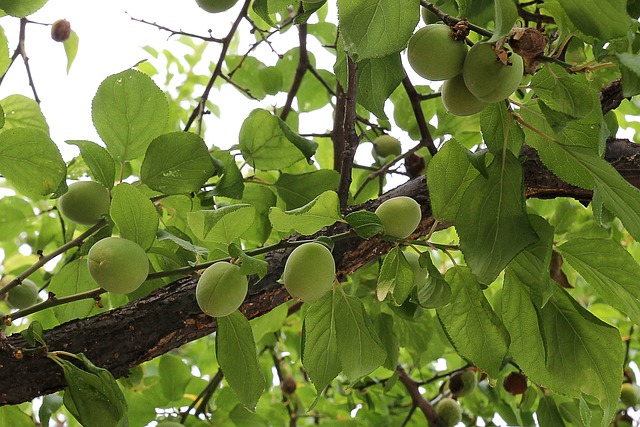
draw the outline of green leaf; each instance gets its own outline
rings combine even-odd
[[[577,238],[560,245],[558,249],[565,259],[603,298],[609,304],[629,316],[633,323],[640,324],[640,289],[637,285],[637,281],[640,276],[640,266],[630,253],[617,243],[608,239],[597,239]]]
[[[75,259],[63,267],[52,279],[47,289],[55,294],[57,298],[64,297],[99,288],[98,285],[89,273],[86,259]],[[95,301],[91,299],[86,299],[68,303],[54,307],[53,309],[56,319],[61,323],[74,319],[87,317],[93,310],[95,306]]]
[[[621,79],[623,91],[623,97],[627,98],[636,95],[640,93],[640,55],[628,53],[628,52],[616,53],[620,63]]]
[[[512,29],[518,18],[518,11],[515,3],[511,0],[496,0],[494,4],[495,10],[495,28],[491,37],[488,42],[492,43],[508,35]]]
[[[36,12],[49,1],[47,0],[23,0],[19,1],[11,0],[0,0],[0,8],[9,15],[20,18],[24,18]]]
[[[20,332],[22,336],[30,345],[34,347],[41,346],[46,346],[46,343],[43,337],[43,332],[44,332],[42,324],[37,320],[30,323],[27,329]]]
[[[552,109],[576,118],[581,118],[587,116],[595,106],[593,100],[590,88],[583,75],[572,74],[568,73],[566,69],[559,65],[555,64],[547,63],[543,68],[535,73],[531,81],[531,86],[537,96]],[[596,107],[600,108],[599,103]]]
[[[189,226],[194,233],[200,240],[228,244],[239,238],[251,226],[255,219],[256,209],[252,206],[248,204],[236,204],[213,210],[204,210],[188,213],[187,218]]]
[[[347,222],[355,231],[357,235],[365,239],[368,239],[384,232],[384,227],[383,227],[379,217],[373,212],[363,210],[349,213],[345,218]]]
[[[151,247],[156,237],[156,233],[158,229],[159,221],[158,215],[155,207],[148,197],[139,190],[130,184],[122,183],[111,189],[112,200],[110,210],[110,215],[114,222],[118,226],[120,236],[136,243],[146,250]]]
[[[71,30],[69,37],[63,44],[65,52],[67,59],[67,66],[66,70],[68,74],[74,61],[77,54],[79,43],[79,37],[75,31]]]
[[[552,397],[548,395],[543,395],[540,399],[536,412],[540,425],[541,426],[545,426],[566,427],[557,405]]]
[[[169,232],[165,229],[158,229],[157,236],[158,241],[169,240],[173,242],[182,248],[194,253],[201,255],[205,255],[210,251],[206,248],[199,246],[193,244],[190,240],[186,240],[175,235]]]
[[[578,30],[587,35],[594,37],[603,41],[610,41],[617,38],[625,37],[630,26],[632,25],[631,18],[626,11],[626,0],[562,0],[558,2],[562,8],[566,11],[568,17]]]
[[[248,409],[253,411],[265,387],[265,380],[258,360],[251,325],[241,312],[237,311],[230,315],[217,318],[216,349],[216,356],[226,380],[234,391],[240,402]]]
[[[142,156],[151,142],[164,131],[169,114],[168,103],[163,93],[147,75],[134,70],[127,70],[106,78],[100,85],[92,103],[92,115],[94,126],[111,154],[117,161],[122,162]]]
[[[268,263],[261,259],[249,256],[242,250],[240,246],[234,243],[230,243],[228,252],[231,257],[240,259],[240,274],[247,275],[257,274],[261,280],[267,273]]]
[[[453,221],[459,210],[463,195],[468,187],[479,175],[478,171],[471,165],[468,155],[468,150],[454,139],[447,141],[430,162],[427,171],[427,180],[433,214],[439,221]]]
[[[164,397],[170,401],[176,401],[182,398],[185,392],[186,388],[192,377],[190,365],[186,364],[178,355],[166,354],[159,358],[158,372],[160,379],[160,384]]]
[[[220,179],[216,184],[213,190],[214,195],[237,199],[241,199],[245,190],[244,178],[237,164],[234,156],[232,156],[226,151],[213,152],[213,157],[223,162],[224,166],[224,171]]]
[[[198,136],[192,133],[184,132],[175,132],[161,135],[152,141],[147,149],[141,168],[141,181],[154,190],[167,194],[197,192],[214,173],[213,162],[204,141]]]
[[[284,173],[280,175],[274,185],[277,190],[279,196],[285,203],[287,210],[295,209],[305,205],[310,202],[322,193],[329,190],[337,190],[340,178],[338,171],[324,169],[296,175]]]
[[[77,146],[80,150],[80,154],[91,172],[94,179],[109,189],[113,188],[115,177],[115,164],[113,159],[106,149],[91,141],[77,140],[69,140],[65,143]]]
[[[49,394],[43,397],[42,404],[39,410],[38,414],[41,425],[45,426],[49,426],[49,421],[52,415],[58,411],[63,404],[63,397],[58,394]],[[7,425],[18,426],[17,424],[11,423],[5,423],[2,425]],[[2,424],[2,419],[0,416],[0,424]]]
[[[393,301],[398,306],[402,304],[409,295],[413,287],[414,279],[414,274],[410,264],[405,257],[403,252],[396,246],[386,255],[382,264],[376,288],[376,296],[379,301],[384,301],[390,293]]]
[[[224,60],[228,70],[234,70],[230,80],[240,87],[248,91],[254,97],[258,99],[263,99],[266,95],[259,78],[255,78],[267,67],[259,60],[252,56],[230,55],[226,55]],[[244,92],[240,91],[243,95],[247,96]]]
[[[358,61],[365,59],[383,57],[399,51],[405,48],[419,19],[420,13],[418,0],[338,0],[338,16],[344,48],[352,57]]]
[[[384,110],[385,102],[398,86],[405,76],[399,52],[379,58],[367,59],[358,62],[358,79],[357,102],[374,114],[379,118],[387,120],[387,116]]]
[[[242,125],[239,137],[240,149],[245,160],[255,169],[266,170],[276,170],[286,168],[306,157],[285,135],[281,120],[266,110],[257,109],[252,111]]]
[[[268,0],[254,0],[252,7],[254,12],[268,24],[272,27],[276,25],[272,20],[269,14],[268,4]]]
[[[270,208],[269,215],[269,219],[274,229],[284,232],[289,232],[293,230],[301,234],[310,235],[320,230],[322,227],[331,225],[338,221],[342,221],[342,217],[340,213],[338,195],[333,191],[326,191],[304,206],[294,210],[284,211],[277,207]]]
[[[40,130],[49,136],[49,127],[38,103],[35,101],[23,95],[14,94],[7,97],[0,101],[0,106],[4,109],[5,123],[3,129],[7,130],[14,128],[31,128],[35,130]]]
[[[16,190],[28,196],[39,197],[53,193],[64,181],[66,173],[66,165],[56,145],[45,132],[32,128],[5,128],[0,133],[0,172]]]
[[[421,254],[419,260],[421,268],[424,263],[426,265],[427,275],[426,281],[421,281],[416,284],[416,294],[417,300],[421,307],[433,309],[444,306],[450,302],[452,293],[451,288],[438,269],[433,263],[429,252],[428,251]]]
[[[341,367],[339,359],[336,335],[336,307],[338,303],[334,292],[327,292],[324,296],[310,305],[304,318],[302,333],[302,363],[319,396],[327,385],[340,373]]]
[[[452,291],[451,303],[436,310],[439,319],[448,337],[459,354],[492,377],[496,379],[509,345],[509,335],[500,319],[494,311],[481,290],[479,283],[467,267],[459,266],[449,269],[445,275],[445,280],[450,284]]]
[[[33,419],[19,408],[19,407],[15,405],[6,406],[0,407],[0,425],[6,426],[17,427],[33,427],[34,423]]]
[[[394,317],[386,313],[380,313],[376,318],[375,323],[375,327],[377,335],[380,339],[387,355],[387,356],[383,364],[384,367],[392,371],[396,370],[398,364],[399,350],[398,338],[394,326]]]
[[[489,151],[495,154],[502,152],[505,148],[518,155],[524,142],[524,134],[522,130],[515,120],[512,113],[507,109],[503,103],[495,103],[487,106],[482,112],[480,117],[480,121],[483,139]]]
[[[515,362],[532,381],[553,391],[573,397],[580,397],[581,393],[596,397],[605,411],[605,419],[611,418],[618,402],[622,377],[622,365],[624,358],[624,351],[619,332],[614,328],[599,320],[579,304],[563,288],[555,287],[553,295],[542,309],[537,309],[531,300],[529,290],[516,276],[507,271],[502,294],[502,317],[511,337],[511,343],[509,350]]]
[[[309,164],[312,164],[311,158],[315,153],[318,147],[318,145],[315,141],[304,138],[299,135],[291,129],[287,123],[278,117],[277,117],[280,128],[285,137],[303,154]]]
[[[5,33],[4,29],[0,26],[0,75],[4,75],[7,71],[11,63],[11,61],[8,44],[8,40]],[[0,120],[4,121],[4,115]]]
[[[287,304],[282,304],[267,313],[253,319],[250,322],[257,343],[267,336],[277,332],[282,328],[285,323],[288,316],[288,308]]]
[[[24,231],[28,225],[28,218],[30,219],[33,214],[32,208],[30,204],[19,197],[15,196],[5,196],[0,199],[0,240],[9,241]]]
[[[513,154],[507,152],[503,155],[496,156],[487,170],[490,177],[477,176],[467,189],[460,204],[465,208],[459,210],[454,224],[460,236],[461,248],[469,266],[480,282],[489,285],[518,253],[539,239],[529,223],[524,204],[522,165]]]
[[[387,356],[386,352],[375,332],[373,324],[360,299],[341,293],[336,303],[335,314],[335,324],[338,355],[342,369],[349,381],[354,382],[361,377],[370,373],[383,364]]]

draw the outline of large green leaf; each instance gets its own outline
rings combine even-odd
[[[4,29],[0,26],[0,75],[4,75],[8,69],[11,63],[11,59],[9,53],[8,39],[7,38]]]
[[[497,41],[501,38],[507,36],[511,31],[518,18],[518,10],[515,3],[511,0],[495,0],[494,4],[495,12],[495,29],[493,30],[493,34],[489,41],[492,43]]]
[[[20,18],[24,18],[36,12],[48,2],[48,0],[23,0],[19,1],[11,0],[0,0],[0,8],[9,15]]]
[[[579,304],[562,288],[556,287],[553,295],[542,309],[537,309],[531,300],[529,290],[516,276],[507,271],[502,296],[502,317],[511,337],[511,343],[509,350],[515,362],[532,381],[553,391],[578,398],[583,393],[596,397],[605,411],[605,419],[611,419],[619,399],[624,351],[618,330],[599,320]]]
[[[54,275],[47,289],[49,291],[54,293],[57,298],[68,296],[100,288],[91,276],[85,259],[76,259],[62,267],[58,274]],[[74,319],[87,317],[93,311],[96,304],[94,300],[90,300],[85,299],[57,306],[53,309],[56,319],[61,323]]]
[[[155,239],[159,223],[159,219],[155,207],[148,197],[139,190],[130,184],[122,183],[111,189],[112,200],[110,210],[110,215],[114,222],[118,227],[120,236],[133,241],[146,250],[152,245]]]
[[[91,141],[77,140],[71,140],[66,142],[66,143],[77,146],[80,150],[80,154],[90,170],[94,180],[102,184],[109,189],[113,188],[115,177],[115,165],[113,159],[106,149]]]
[[[295,209],[305,205],[310,202],[325,191],[332,190],[336,191],[337,189],[340,177],[338,171],[324,169],[301,174],[290,174],[284,173],[280,175],[274,185],[277,190],[279,196],[285,203],[287,210]]]
[[[137,158],[144,154],[151,141],[163,132],[167,122],[169,110],[167,99],[164,94],[148,76],[135,70],[127,70],[120,73],[107,77],[100,85],[92,103],[92,115],[94,126],[113,157],[120,162]]]
[[[170,401],[176,401],[182,398],[186,388],[192,377],[190,366],[182,360],[179,356],[171,354],[164,354],[160,359],[158,370],[162,392],[165,398]]]
[[[640,324],[640,287],[638,287],[638,279],[640,275],[640,266],[630,253],[617,243],[608,239],[598,239],[576,238],[561,245],[558,249],[565,259],[603,297],[606,302],[629,316],[634,323]]]
[[[333,191],[325,191],[306,205],[296,209],[285,211],[277,207],[272,207],[269,212],[269,219],[274,229],[284,232],[294,231],[306,235],[310,235],[320,230],[322,227],[331,225],[338,221],[342,221],[342,217],[340,213],[338,195]]]
[[[353,382],[382,365],[387,357],[386,352],[375,332],[373,324],[360,299],[340,292],[335,311],[335,323],[338,355],[342,369],[349,380]]]
[[[390,294],[393,301],[396,305],[401,305],[411,292],[414,282],[414,274],[410,264],[405,257],[403,252],[397,247],[391,250],[385,257],[381,267],[377,285],[376,286],[376,296],[379,301],[384,301]]]
[[[38,103],[32,99],[23,95],[15,94],[7,97],[0,101],[0,105],[4,111],[5,121],[3,129],[7,130],[9,129],[26,127],[39,130],[49,135],[49,127]]]
[[[440,321],[447,335],[460,355],[484,371],[490,376],[495,378],[498,374],[509,345],[509,334],[481,290],[478,281],[467,267],[459,266],[448,270],[444,279],[450,284],[452,292],[451,303],[436,310]]]
[[[240,402],[250,410],[254,410],[258,400],[265,388],[265,379],[257,357],[256,348],[250,323],[241,312],[237,311],[230,315],[217,318],[216,349],[216,357],[227,381],[236,394]]]
[[[544,101],[546,105],[555,110],[576,118],[586,117],[595,106],[593,100],[591,90],[583,75],[569,74],[566,69],[556,64],[548,63],[542,69],[536,72],[531,81],[531,86],[538,97]]]
[[[3,129],[0,133],[0,172],[16,190],[28,196],[37,197],[45,196],[54,192],[65,179],[66,171],[66,165],[57,147],[47,134],[36,128],[19,128]]]
[[[625,37],[630,26],[632,25],[631,18],[626,11],[626,0],[560,0],[558,2],[566,12],[569,18],[576,28],[586,35],[594,37],[607,42],[613,39],[618,38]]]
[[[335,322],[336,315],[337,295],[333,292],[327,292],[323,297],[311,304],[305,315],[302,332],[302,362],[304,367],[319,395],[330,382],[340,373],[341,369],[338,353]]]
[[[338,17],[340,24],[342,38],[345,50],[358,61],[365,59],[383,57],[399,51],[406,47],[408,41],[412,34],[420,16],[418,0],[338,0]]]
[[[461,248],[469,266],[482,284],[490,284],[514,257],[527,246],[539,239],[530,224],[524,206],[522,165],[512,153],[507,151],[504,155],[496,156],[487,170],[488,178],[477,176],[464,193],[461,203],[464,208],[459,209],[454,223],[460,236]]]
[[[189,226],[198,238],[204,241],[228,244],[239,238],[251,226],[255,219],[256,209],[252,206],[248,204],[236,204],[213,210],[203,210],[195,212],[190,212],[187,216]]]
[[[176,132],[162,135],[153,140],[147,150],[141,168],[141,181],[154,190],[167,194],[185,193],[198,191],[202,186],[214,173],[214,166],[207,147],[202,138],[192,133],[184,132]]]
[[[505,148],[518,155],[524,142],[524,134],[522,130],[515,120],[512,113],[507,109],[503,103],[495,103],[487,106],[482,112],[480,118],[481,128],[483,136],[483,140],[491,153],[501,153]]]

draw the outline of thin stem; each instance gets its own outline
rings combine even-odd
[[[85,299],[98,299],[99,296],[107,291],[101,288],[88,291],[59,298],[56,298],[54,294],[50,293],[48,299],[42,302],[15,312],[3,317],[3,319],[10,319],[12,321],[43,310],[49,308]]]
[[[435,145],[432,137],[429,131],[428,126],[421,107],[420,100],[421,102],[420,96],[411,82],[408,76],[406,76],[402,81],[403,86],[409,98],[418,127],[421,136],[420,145],[426,147],[429,151],[432,157],[437,153],[437,149]]]

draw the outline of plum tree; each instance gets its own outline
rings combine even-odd
[[[467,45],[463,42],[452,39],[452,31],[447,25],[437,24],[431,24],[420,29],[410,38],[407,50],[409,63],[416,73],[427,79],[437,81],[450,79],[461,72],[464,64],[467,53]]]
[[[443,85],[441,91],[442,97],[442,101],[447,111],[452,114],[459,116],[467,116],[480,112],[489,105],[487,102],[482,101],[473,95],[466,86],[462,73],[446,81]]]
[[[149,270],[148,258],[143,248],[131,240],[118,237],[107,237],[94,244],[90,249],[87,256],[87,263],[90,274],[99,286],[109,292],[117,294],[126,294],[134,291],[146,280]]]
[[[7,297],[7,301],[13,308],[22,309],[31,306],[37,301],[38,295],[38,287],[35,282],[29,279],[24,279],[21,284],[9,290]]]
[[[70,185],[67,192],[58,199],[58,208],[62,215],[72,221],[82,225],[93,225],[109,212],[110,200],[109,192],[105,187],[98,183],[93,181],[80,181]]]
[[[379,217],[384,228],[385,235],[400,238],[405,238],[415,231],[421,219],[421,212],[420,205],[412,198],[405,196],[398,196],[385,201],[375,210],[375,214]]]
[[[196,0],[199,7],[206,11],[210,13],[217,13],[225,11],[229,9],[235,5],[239,0]]]
[[[436,403],[434,408],[442,421],[448,426],[453,426],[460,422],[462,417],[462,410],[459,403],[455,400],[446,396]]]
[[[479,100],[490,103],[498,102],[508,97],[517,89],[522,78],[524,67],[522,58],[513,52],[508,58],[508,62],[504,63],[497,54],[492,44],[487,42],[481,42],[475,44],[470,50],[465,59],[463,69],[463,77],[468,90]]]
[[[396,138],[390,135],[381,135],[375,138],[373,142],[374,152],[378,157],[384,158],[390,156],[397,156],[401,154],[402,150],[400,141]]]
[[[240,267],[234,264],[227,262],[219,262],[210,266],[203,272],[198,281],[196,288],[196,299],[201,310],[211,316],[216,317],[222,317],[230,315],[238,309],[246,297],[248,289],[248,284],[247,277],[240,273]]]
[[[288,257],[284,267],[283,280],[285,287],[291,296],[305,302],[312,302],[318,299],[331,289],[335,276],[335,261],[330,251],[324,245],[314,242],[307,242],[295,248]]]
[[[477,376],[475,372],[471,369],[464,369],[466,370],[459,371],[453,374],[449,379],[449,388],[453,396],[458,397],[462,397],[466,396],[470,394],[476,389],[477,385]]]

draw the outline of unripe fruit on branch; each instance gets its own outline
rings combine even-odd
[[[375,138],[373,142],[375,154],[380,157],[397,156],[401,154],[402,150],[400,141],[396,138],[389,135],[381,135]]]
[[[415,231],[421,219],[421,212],[420,205],[414,199],[404,196],[400,196],[385,201],[376,209],[375,213],[379,217],[384,229],[385,235],[400,238],[405,238]]]
[[[236,265],[226,262],[219,262],[212,265],[205,270],[199,279],[196,288],[196,296],[197,302],[202,311],[213,317],[222,317],[230,315],[240,307],[246,297],[248,289],[248,281],[246,276],[240,273],[240,267]]]
[[[519,372],[511,372],[503,381],[503,386],[507,392],[515,396],[515,395],[524,394],[528,387],[527,381],[527,377],[523,374]]]
[[[627,407],[636,407],[640,401],[640,388],[636,384],[628,383],[623,383],[621,389],[620,399],[623,404]]]
[[[38,287],[31,279],[24,279],[21,284],[11,289],[7,293],[7,303],[14,308],[23,309],[28,307],[36,303],[38,295]]]
[[[466,370],[456,372],[450,377],[449,382],[449,388],[452,393],[455,397],[462,397],[466,396],[470,394],[476,389],[477,385],[477,376],[474,371],[469,369],[464,369]]]
[[[317,300],[332,288],[333,283],[335,276],[335,262],[331,253],[325,246],[319,243],[309,242],[296,247],[286,260],[283,276],[284,285],[291,296],[305,302],[311,302]]]
[[[452,32],[449,26],[438,24],[432,24],[424,27],[417,31],[411,38],[408,45],[408,59],[410,64],[414,71],[422,77],[433,81],[446,80],[453,77],[461,72],[467,52],[467,47],[465,43],[461,41],[457,41],[452,38]]]
[[[105,215],[109,212],[110,200],[109,191],[99,183],[91,181],[80,181],[70,185],[67,192],[58,199],[58,208],[62,215],[74,222],[83,225],[92,225],[96,223]]]
[[[438,415],[444,423],[448,426],[453,426],[461,421],[462,417],[462,411],[460,406],[458,402],[453,399],[449,398],[444,398],[437,403],[434,408]]]
[[[210,13],[217,13],[225,11],[229,9],[235,5],[239,0],[196,0],[196,2],[200,8]]]
[[[149,270],[148,258],[143,248],[131,240],[117,237],[109,237],[99,241],[92,246],[87,255],[87,263],[90,274],[99,286],[109,292],[119,294],[125,294],[135,291],[146,280]]]
[[[497,53],[491,43],[482,42],[474,45],[468,53],[463,66],[463,77],[468,90],[479,100],[490,103],[498,102],[505,99],[515,91],[518,87],[523,75],[524,67],[522,58],[516,54],[509,55],[503,50]]]
[[[441,91],[442,97],[442,101],[447,111],[452,114],[458,116],[467,116],[475,114],[485,109],[489,104],[476,98],[469,90],[466,85],[462,73],[444,82]]]
[[[59,42],[64,42],[70,38],[71,32],[71,27],[69,21],[61,19],[56,21],[52,24],[51,33],[51,37],[54,41]]]

